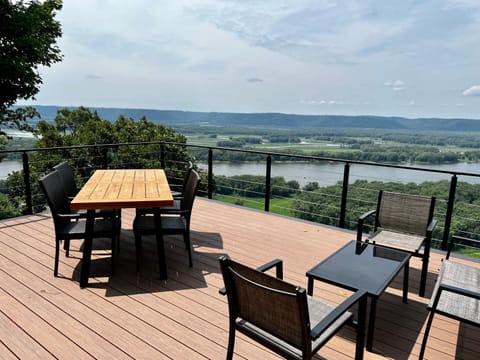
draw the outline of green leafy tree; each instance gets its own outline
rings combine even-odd
[[[0,0],[0,125],[14,125],[21,129],[26,126],[25,119],[38,114],[31,108],[16,110],[8,109],[19,99],[33,99],[39,91],[39,87],[42,83],[42,79],[38,70],[39,66],[49,66],[62,60],[62,56],[56,41],[62,35],[60,23],[55,18],[56,14],[62,7],[62,1],[58,0],[32,1],[17,0],[19,1]]]

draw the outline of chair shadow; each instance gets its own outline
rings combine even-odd
[[[420,333],[427,318],[428,314],[424,303],[408,299],[408,303],[403,303],[400,296],[386,292],[378,298],[376,312],[372,354],[379,355],[388,359],[405,360],[411,358],[412,350],[416,345]],[[351,327],[347,326],[340,330],[337,335],[347,340],[353,344],[356,342],[356,331]],[[367,328],[368,326],[368,317],[370,309],[370,303],[371,299],[369,299],[367,309]],[[358,319],[358,312],[356,306],[352,309],[356,319]],[[365,355],[368,359],[368,353],[365,348]],[[352,352],[354,347],[352,344]]]
[[[94,239],[88,287],[105,289],[105,296],[121,296],[137,294],[162,292],[198,288],[204,288],[208,286],[204,276],[213,273],[220,273],[218,258],[226,254],[216,251],[223,248],[223,240],[220,233],[191,231],[191,239],[193,250],[193,267],[188,267],[188,253],[184,246],[182,235],[169,235],[164,237],[164,244],[167,267],[167,280],[161,280],[159,274],[158,256],[155,236],[143,236],[142,241],[142,250],[140,266],[140,271],[136,273],[136,255],[133,231],[129,229],[122,229],[120,240],[120,254],[115,257],[115,266],[113,275],[111,271],[111,241],[107,239]],[[79,281],[81,268],[81,251],[78,256],[79,261],[72,274],[74,280]]]
[[[480,345],[478,339],[480,339],[480,327],[478,327],[464,323],[465,322],[460,322],[459,326],[455,352],[455,358],[470,360],[468,359],[474,360],[478,359],[480,351]]]

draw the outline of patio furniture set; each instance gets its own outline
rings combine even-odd
[[[376,209],[360,216],[358,220],[357,237],[306,272],[307,289],[284,282],[282,261],[278,259],[255,269],[223,256],[219,260],[225,286],[219,292],[228,297],[229,329],[227,360],[233,357],[236,332],[241,332],[286,358],[295,359],[309,359],[345,325],[352,325],[356,330],[355,359],[363,359],[366,336],[366,349],[372,352],[377,301],[399,272],[403,271],[403,302],[407,302],[408,292],[409,262],[412,256],[422,258],[422,266],[419,295],[424,297],[432,235],[436,222],[433,217],[436,198],[380,191]],[[55,167],[39,181],[50,208],[55,228],[55,253],[54,276],[58,275],[59,255],[61,240],[68,257],[70,239],[84,239],[80,286],[87,287],[93,239],[99,237],[111,238],[113,274],[115,256],[120,249],[121,208],[137,208],[133,225],[136,254],[136,271],[140,271],[143,236],[152,235],[156,237],[160,278],[167,279],[167,271],[163,235],[182,234],[187,253],[189,267],[193,266],[190,236],[190,220],[194,201],[201,179],[190,162],[186,167],[183,183],[177,191],[171,191],[164,171],[160,169],[153,170],[97,170],[79,191],[76,186],[72,170],[65,161]],[[453,237],[451,241],[428,307],[430,312],[421,348],[420,360],[423,356],[434,314],[440,314],[478,326],[480,325],[480,270],[449,260],[450,252],[457,237]],[[349,290],[353,293],[335,307],[313,297],[314,281],[320,281]],[[372,235],[364,237],[363,231],[367,219],[375,215]],[[274,277],[265,272],[273,268],[277,270]],[[368,322],[366,314],[368,297],[370,301]]]

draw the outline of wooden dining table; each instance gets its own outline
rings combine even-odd
[[[81,267],[80,287],[87,287],[91,260],[93,233],[96,209],[148,208],[155,208],[172,206],[174,202],[164,169],[110,169],[112,170],[96,170],[71,202],[70,206],[72,210],[87,210],[86,231]],[[155,223],[159,229],[157,233],[158,241],[163,241],[160,232],[160,216],[159,211],[154,211]],[[164,256],[160,266],[160,278],[166,278],[166,264]]]

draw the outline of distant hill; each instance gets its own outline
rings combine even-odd
[[[209,112],[197,112],[170,110],[163,110],[116,108],[102,108],[90,107],[91,110],[96,110],[100,117],[113,122],[121,115],[137,119],[144,116],[150,121],[171,126],[193,124],[205,124],[221,126],[243,126],[268,128],[268,127],[301,129],[316,128],[364,128],[409,130],[418,131],[422,130],[439,131],[480,131],[480,119],[455,119],[423,118],[411,119],[400,117],[364,116],[320,115],[305,115],[274,113],[231,113]],[[58,110],[65,107],[51,106],[36,106],[43,120],[53,120]]]

